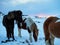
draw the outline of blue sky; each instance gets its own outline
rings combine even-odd
[[[0,11],[1,11],[6,14],[10,11],[15,10],[22,10],[23,12],[23,14],[28,15],[43,14],[56,15],[60,15],[60,0],[0,0]]]

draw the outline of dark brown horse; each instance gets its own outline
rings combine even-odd
[[[54,37],[60,37],[60,22],[58,22],[56,21],[60,18],[56,17],[50,17],[46,19],[43,26],[44,30],[45,37],[46,45],[54,45]]]
[[[22,12],[19,10],[15,11],[12,11],[7,14],[8,15],[3,16],[3,21],[2,22],[4,26],[6,28],[7,38],[9,39],[5,41],[9,41],[9,40],[12,36],[13,40],[15,40],[14,35],[14,20],[16,20],[19,30],[21,28],[22,16]]]
[[[30,42],[32,42],[32,31],[33,33],[33,37],[36,42],[38,38],[38,31],[37,26],[34,21],[30,18],[27,18],[23,20],[22,23],[22,27],[20,28],[25,29],[27,29],[29,33],[30,37],[29,40],[30,38]],[[21,30],[18,30],[19,34],[20,38],[21,36]]]

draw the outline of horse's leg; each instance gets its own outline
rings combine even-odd
[[[31,43],[32,41],[32,34],[29,28],[28,27],[29,37]]]
[[[14,42],[15,39],[14,36],[14,27],[12,27],[11,30],[11,36]]]
[[[51,45],[50,40],[50,38],[45,37],[45,41],[46,45]]]
[[[7,26],[6,28],[6,31],[8,40],[10,40],[10,30]]]
[[[19,22],[19,21],[15,21],[17,22],[18,30],[18,36],[21,37],[23,37],[21,35],[21,31],[22,23]]]
[[[46,44],[47,45],[54,45],[54,38],[51,34],[49,38],[50,39],[45,40]],[[45,39],[46,39],[46,38],[45,37]]]
[[[50,45],[49,42],[49,40],[47,40],[45,41],[46,45]]]
[[[21,37],[22,37],[21,34],[21,29],[18,28],[18,36]]]
[[[45,41],[46,45],[51,45],[50,36],[50,34],[46,35],[48,34],[45,34]]]
[[[32,42],[32,33],[29,33],[30,37],[29,40],[30,38],[30,42]]]
[[[51,45],[54,45],[54,37],[55,36],[51,35],[50,36]]]

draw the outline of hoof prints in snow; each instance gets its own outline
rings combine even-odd
[[[34,45],[27,40],[23,41],[24,42],[21,41],[19,42],[24,44],[27,43],[29,45]]]

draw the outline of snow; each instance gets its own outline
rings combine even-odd
[[[13,42],[1,43],[2,40],[6,40],[8,38],[6,37],[6,30],[5,27],[2,25],[2,19],[4,18],[2,16],[0,17],[0,45],[45,45],[45,37],[44,37],[43,24],[46,19],[46,18],[35,18],[35,17],[32,17],[33,20],[34,20],[35,23],[36,23],[39,30],[38,41],[36,42],[34,41],[34,39],[33,39],[33,42],[31,43],[30,42],[28,43],[29,40],[29,34],[27,30],[24,30],[24,29],[20,29],[23,30],[21,32],[22,33],[22,37],[20,37],[18,36],[18,29],[17,29],[17,25],[15,24],[15,27],[14,27],[14,36],[15,36],[15,38],[17,41],[12,41]],[[56,37],[54,42],[55,45],[60,45],[60,42],[59,43],[60,39],[57,38]],[[32,38],[33,38],[33,37]]]

